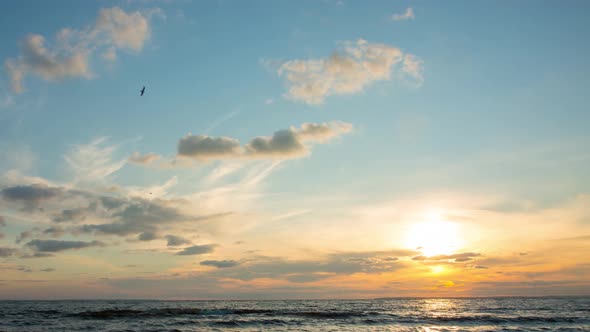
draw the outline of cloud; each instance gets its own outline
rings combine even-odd
[[[66,233],[91,233],[95,235],[109,235],[122,236],[135,235],[144,240],[153,239],[155,234],[159,234],[164,225],[168,227],[175,226],[190,222],[193,227],[201,222],[222,218],[230,214],[228,211],[198,214],[188,200],[180,199],[171,200],[159,198],[146,199],[135,196],[129,196],[127,191],[121,191],[107,195],[88,190],[53,185],[25,184],[12,185],[0,190],[0,209],[9,209],[18,207],[17,203],[21,203],[26,207],[20,211],[28,214],[25,218],[40,218],[59,223],[60,227],[54,226],[49,227],[45,226],[43,231],[36,228],[22,232],[17,239],[17,243],[37,235],[58,237]],[[211,210],[207,207],[205,211]],[[197,204],[197,200],[192,203]]]
[[[191,241],[187,239],[178,236],[172,235],[166,235],[165,237],[167,240],[167,246],[177,246],[187,244],[191,244]]]
[[[148,165],[157,160],[161,158],[161,156],[153,153],[149,153],[144,155],[142,155],[137,152],[136,152],[128,158],[128,161],[132,163],[144,165]]]
[[[8,257],[12,256],[18,252],[18,249],[6,247],[0,247],[0,257]]]
[[[187,292],[201,298],[280,298],[328,298],[338,294],[352,297],[361,293],[365,296],[383,296],[382,284],[377,285],[378,289],[368,289],[365,285],[372,285],[371,280],[380,280],[387,283],[394,273],[404,268],[407,263],[398,261],[388,261],[384,258],[392,259],[397,256],[409,256],[417,252],[406,250],[387,250],[385,251],[353,252],[343,252],[324,255],[317,255],[307,260],[292,260],[287,258],[255,256],[241,261],[239,265],[229,268],[217,268],[204,271],[181,273],[170,275],[160,275],[156,277],[114,278],[104,281],[107,285],[130,297],[147,289],[154,290],[159,297],[186,297]],[[361,291],[357,286],[359,282],[363,285]],[[325,280],[333,277],[335,281]]]
[[[117,55],[115,47],[109,47],[107,50],[102,53],[102,58],[108,61],[114,62],[117,58]]]
[[[76,181],[84,183],[99,182],[103,182],[107,178],[122,168],[125,164],[127,160],[112,160],[117,146],[106,146],[107,137],[99,137],[86,144],[73,145],[71,149],[64,158]]]
[[[101,9],[93,33],[98,34],[102,33],[106,35],[109,44],[111,43],[116,47],[130,49],[136,51],[140,51],[147,40],[150,36],[150,30],[148,18],[139,12],[128,13],[117,7],[111,7],[113,8]]]
[[[289,87],[286,96],[293,100],[313,105],[322,104],[327,96],[351,94],[358,93],[373,82],[390,79],[393,68],[404,60],[404,53],[398,48],[382,44],[370,43],[365,40],[360,39],[355,42],[344,42],[342,47],[334,52],[329,58],[323,59],[301,60],[291,60],[284,63],[278,68],[278,75],[284,77]],[[408,63],[408,69],[411,65],[422,66],[422,62],[420,62],[412,55]]]
[[[104,246],[104,243],[97,241],[88,242],[80,241],[71,241],[49,240],[31,240],[26,245],[32,248],[39,252],[55,252],[72,249],[78,249],[96,246]]]
[[[245,155],[249,157],[260,158],[289,158],[296,157],[308,154],[309,150],[305,143],[324,143],[334,138],[350,132],[353,128],[352,124],[338,121],[333,121],[329,123],[303,123],[300,128],[292,127],[288,129],[275,132],[272,137],[264,136],[253,138],[245,147]]]
[[[52,272],[56,270],[53,268],[43,268],[45,269],[41,269],[40,271],[45,272]]]
[[[283,258],[269,257],[259,257],[249,260],[238,268],[216,274],[216,276],[226,278],[233,278],[243,280],[250,280],[258,278],[262,278],[285,279],[297,282],[305,282],[318,280],[327,278],[337,275],[348,275],[358,273],[373,273],[392,272],[402,267],[405,264],[401,262],[395,256],[407,256],[416,252],[404,250],[392,250],[390,251],[350,252],[335,253],[308,260],[292,260]],[[304,276],[314,276],[308,278]]]
[[[17,93],[23,92],[23,80],[28,75],[33,75],[48,81],[52,81],[78,77],[88,79],[93,76],[89,64],[95,51],[101,52],[104,59],[115,61],[117,48],[140,52],[150,35],[149,17],[139,12],[132,12],[128,13],[117,7],[102,9],[99,13],[95,24],[81,30],[66,28],[60,30],[54,42],[50,46],[42,35],[30,34],[21,42],[21,54],[15,58],[5,60],[5,66],[9,74],[13,91]]]
[[[465,252],[467,253],[463,253],[448,255],[423,256],[422,255],[413,257],[412,260],[421,261],[432,261],[449,260],[453,260],[456,262],[464,262],[473,260],[474,257],[477,257],[481,255],[479,253]]]
[[[60,227],[56,227],[52,226],[53,227],[45,228],[47,229],[43,230],[43,234],[48,235],[54,237],[60,237],[65,234],[65,230]]]
[[[276,131],[271,137],[257,137],[251,140],[245,147],[246,151],[246,155],[256,157],[292,157],[304,155],[307,153],[307,149],[298,138],[296,132],[290,129]]]
[[[197,159],[223,159],[236,158],[259,159],[265,158],[276,159],[285,159],[303,156],[309,153],[309,143],[324,143],[334,138],[350,132],[353,128],[352,124],[339,121],[333,121],[328,123],[303,123],[300,128],[294,127],[277,131],[271,136],[263,136],[255,137],[242,147],[237,139],[226,137],[212,137],[201,135],[194,136],[188,135],[180,140],[178,146],[178,156],[187,157]]]
[[[54,255],[50,253],[40,252],[36,252],[32,254],[27,254],[20,256],[20,258],[27,259],[38,258],[42,258],[53,257]]]
[[[4,200],[12,202],[22,202],[28,205],[35,205],[41,202],[54,198],[60,194],[60,190],[56,188],[52,188],[42,184],[33,184],[31,185],[19,185],[5,188],[0,191],[0,194]]]
[[[176,255],[199,255],[213,252],[215,247],[218,245],[212,244],[208,244],[206,245],[196,245],[185,248],[181,251],[176,253]]]
[[[124,202],[122,206],[107,211],[107,217],[111,222],[99,224],[86,224],[79,227],[79,231],[85,233],[95,233],[109,235],[124,236],[134,234],[145,234],[140,238],[147,239],[157,232],[162,225],[172,225],[184,222],[190,222],[195,223],[201,221],[216,219],[228,215],[228,213],[218,213],[198,216],[186,215],[180,211],[175,207],[167,206],[170,204],[178,205],[177,202],[169,202],[162,200],[155,200],[151,201],[135,198]]]
[[[57,223],[66,222],[76,222],[84,220],[87,214],[88,208],[76,208],[72,209],[67,209],[63,210],[57,215],[52,218],[53,221]]]
[[[150,241],[154,240],[158,238],[157,234],[154,232],[144,232],[139,234],[138,239],[140,241]]]
[[[230,156],[230,157],[239,154],[240,143],[237,139],[226,137],[212,137],[204,135],[198,135],[194,136],[189,134],[179,141],[177,151],[178,155],[198,159],[206,159],[217,158],[217,159]]]
[[[212,266],[218,268],[228,268],[238,266],[240,263],[236,261],[232,260],[206,260],[200,262],[200,265],[207,266]]]
[[[415,17],[413,9],[410,7],[408,7],[403,14],[393,14],[392,16],[392,20],[397,21],[413,20]]]
[[[25,240],[25,239],[29,238],[33,236],[33,230],[28,230],[20,233],[17,237],[15,241],[18,244]]]
[[[424,81],[423,75],[424,67],[423,65],[424,61],[411,54],[404,55],[404,58],[402,67],[402,71],[412,78],[415,79],[418,84],[420,84]]]
[[[5,66],[10,76],[12,89],[16,93],[20,93],[24,90],[22,82],[27,74],[33,74],[47,80],[56,80],[64,78],[79,77],[90,78],[91,74],[88,63],[89,59],[89,53],[86,49],[73,52],[67,55],[60,55],[60,50],[51,50],[46,47],[45,37],[35,34],[29,34],[21,44],[21,54],[18,58],[6,60]]]
[[[351,132],[353,128],[352,124],[344,122],[338,121],[333,121],[329,123],[302,123],[300,130],[295,130],[301,141],[321,142],[325,142],[330,140],[343,134]]]

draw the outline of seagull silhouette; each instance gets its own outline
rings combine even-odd
[[[140,96],[143,96],[145,91],[145,87],[144,85],[142,90],[139,91],[141,92]]]

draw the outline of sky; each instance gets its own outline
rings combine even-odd
[[[590,28],[588,1],[363,1],[339,0],[295,1],[7,1],[0,5],[0,299],[149,299],[299,299],[425,296],[500,296],[590,295],[590,96],[590,45],[584,38]]]

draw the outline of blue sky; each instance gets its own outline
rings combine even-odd
[[[186,245],[214,244],[211,259],[236,261],[235,269],[253,270],[271,260],[310,262],[317,251],[328,261],[344,252],[369,253],[403,249],[408,230],[437,211],[439,223],[461,223],[461,240],[429,254],[477,253],[468,263],[458,264],[442,275],[431,275],[434,285],[468,271],[471,279],[492,277],[493,266],[473,270],[474,262],[533,250],[551,266],[528,262],[527,268],[556,279],[553,252],[570,246],[555,248],[546,241],[590,234],[588,203],[590,173],[588,96],[590,45],[583,39],[588,30],[588,2],[378,1],[322,1],[295,2],[197,1],[59,1],[55,2],[7,1],[0,4],[0,27],[2,70],[0,78],[0,163],[2,199],[0,214],[5,222],[0,245],[6,253],[0,261],[13,274],[0,297],[26,297],[15,280],[39,277],[41,267],[61,266],[77,255],[112,266],[110,278],[144,278],[134,271],[116,272],[128,260],[144,259],[145,252],[158,252],[158,264],[150,268],[160,281],[175,273],[186,276],[196,274],[212,280],[245,280],[230,273],[222,276],[172,255],[183,249],[165,244],[166,235],[186,235]],[[164,227],[155,221],[141,231],[101,234],[96,225],[127,223],[123,212],[85,211],[84,216],[64,224],[54,221],[61,212],[90,207],[104,196],[145,207],[145,214],[160,208],[176,209],[178,220]],[[291,294],[250,284],[257,292],[243,296],[310,296],[305,290],[336,279],[355,297],[383,290],[379,281],[397,274],[379,269],[353,271],[342,276],[335,271],[314,271],[316,284]],[[54,285],[66,279],[80,282],[80,296],[96,296],[87,283],[105,276],[82,265],[65,272],[56,267]],[[414,283],[425,263],[412,263],[412,252],[397,257],[410,285],[391,294],[426,294],[434,289]],[[544,225],[520,250],[502,230],[518,222],[513,236],[528,236],[527,228]],[[86,249],[72,247],[53,252],[35,246],[35,241],[82,241]],[[588,292],[589,286],[572,277],[572,285],[536,292]],[[278,286],[296,274],[288,263],[272,278]],[[452,290],[433,288],[437,291],[485,294],[476,284],[468,284]],[[111,296],[134,297],[143,293],[123,294],[115,283],[102,285]],[[374,279],[375,289],[352,286],[361,274]],[[200,220],[219,215],[221,220],[190,226],[182,215]],[[56,187],[57,197],[39,198],[33,194]],[[298,238],[275,252],[273,242]],[[195,292],[193,298],[230,296]],[[36,253],[51,253],[51,257],[21,258]],[[575,242],[574,249],[587,248],[588,242]],[[467,237],[474,232],[482,234],[479,242]],[[53,235],[43,230],[59,226],[61,230]],[[331,297],[341,292],[329,290],[321,296]],[[506,294],[534,291],[507,289]],[[19,265],[34,270],[30,273],[21,272]],[[146,95],[139,97],[139,90],[146,85]],[[67,27],[70,37],[58,36]],[[180,144],[186,144],[188,153],[181,153]],[[132,155],[152,157],[134,161]],[[573,257],[566,265],[580,265]],[[77,55],[82,62],[67,62]],[[53,295],[43,287],[40,294]]]

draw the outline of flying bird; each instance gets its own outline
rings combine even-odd
[[[143,86],[142,90],[139,92],[141,92],[140,96],[143,96],[145,91],[145,86]]]

